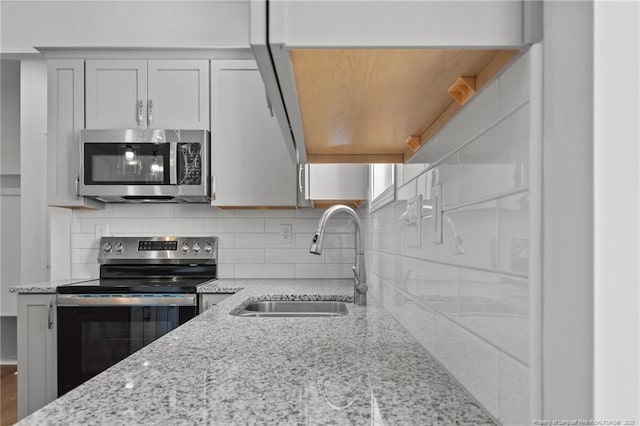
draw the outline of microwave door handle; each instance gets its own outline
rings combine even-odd
[[[178,155],[178,150],[177,143],[173,142],[170,145],[170,185],[177,185],[177,177]]]

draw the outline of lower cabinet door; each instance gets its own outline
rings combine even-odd
[[[57,343],[56,332],[57,324],[55,300],[55,294],[19,294],[18,299],[18,342],[18,416],[20,420],[57,398]]]

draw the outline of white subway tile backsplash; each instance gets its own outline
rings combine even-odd
[[[225,248],[223,249],[219,249],[218,260],[220,264],[264,263],[265,257],[264,249],[250,249],[244,248],[240,249],[230,248]]]
[[[459,322],[472,332],[482,337],[503,351],[508,353],[522,362],[527,364],[529,347],[528,336],[529,327],[528,284],[527,280],[492,273],[462,268],[460,268],[460,285]]]
[[[355,248],[355,233],[349,233],[347,234],[325,234],[324,243],[324,249],[345,248]],[[294,235],[294,247],[297,248],[309,249],[314,233],[298,233]]]
[[[333,220],[328,227],[325,242],[326,251],[320,256],[312,256],[308,250],[318,219],[324,210],[320,209],[294,210],[225,210],[217,209],[205,204],[147,205],[107,205],[105,210],[92,211],[79,214],[74,210],[72,220],[72,278],[83,278],[97,274],[98,241],[95,237],[95,225],[108,224],[110,235],[195,235],[208,236],[213,235],[218,237],[219,258],[218,277],[223,278],[266,278],[273,277],[292,278],[295,274],[294,263],[302,264],[298,274],[311,278],[339,277],[344,275],[345,267],[353,262],[353,250],[355,246],[354,229],[350,219],[340,218]],[[290,224],[293,232],[285,242],[281,237],[279,224]],[[310,229],[309,233],[295,233],[294,229]],[[265,232],[265,221],[274,232]],[[316,263],[324,268],[313,268]]]
[[[282,239],[280,235],[275,233],[257,233],[253,234],[235,234],[235,248],[286,248],[291,247],[292,243],[291,239],[287,242],[282,242]]]
[[[316,255],[312,254],[307,250],[295,248],[287,249],[272,248],[267,250],[265,254],[265,263],[305,263],[309,264],[314,263],[324,263],[324,255]]]
[[[411,159],[412,165],[397,166],[396,201],[370,215],[364,208],[359,210],[365,230],[367,270],[372,300],[379,300],[423,346],[430,350],[471,393],[479,401],[504,424],[523,425],[528,423],[528,375],[527,364],[529,329],[528,305],[529,221],[529,60],[526,52],[514,65],[483,89],[437,134]],[[409,244],[413,236],[401,222],[401,215],[406,211],[407,201],[414,193],[413,182],[416,194],[423,195],[420,248]],[[444,214],[442,244],[434,243],[435,225],[432,185],[442,183]]]
[[[71,262],[72,264],[79,263],[83,263],[82,258],[82,249],[75,249],[75,248],[71,250]]]
[[[99,277],[99,268],[97,263],[91,264],[77,263],[79,264],[72,264],[71,272],[74,279],[95,279]]]
[[[265,224],[264,219],[258,218],[253,219],[241,218],[230,218],[222,217],[224,218],[204,219],[204,232],[213,234],[222,233],[262,233],[265,229]]]
[[[168,235],[185,235],[202,234],[204,231],[204,219],[196,218],[147,218],[142,220],[142,230],[145,234]]]
[[[496,80],[482,90],[481,94],[476,95],[435,137],[431,139],[417,155],[417,160],[427,163],[434,163],[451,153],[476,137],[499,120],[498,106],[499,88]]]
[[[212,235],[217,237],[218,239],[218,246],[219,252],[223,249],[230,248],[234,248],[235,246],[235,238],[234,240],[235,235],[233,234],[215,233],[216,234],[210,233],[207,235]]]
[[[177,218],[183,218],[191,217],[206,218],[233,217],[234,215],[232,210],[221,209],[213,207],[209,204],[177,204],[173,206],[173,216]]]
[[[279,232],[281,224],[290,224],[294,233],[315,233],[318,225],[318,219],[314,218],[270,218],[265,220],[265,232]],[[325,230],[326,233],[347,233],[354,232],[354,226],[352,220],[344,216],[341,217],[337,216],[327,222]]]
[[[90,264],[97,263],[98,253],[99,253],[99,249],[81,249],[81,253],[80,260],[77,262],[72,261],[72,263],[82,263]]]
[[[137,218],[160,217],[174,217],[174,206],[170,204],[112,204],[113,216],[123,218]]]
[[[500,410],[498,418],[504,426],[517,426],[530,424],[529,411],[529,389],[528,385],[529,372],[528,368],[507,356],[500,353],[499,362],[499,371],[500,379],[499,383],[500,395]]]
[[[494,127],[463,148],[460,152],[460,175],[459,190],[461,203],[479,200],[491,196],[527,187],[528,183],[529,157],[529,109],[528,104],[515,111]]]
[[[233,264],[218,264],[217,267],[217,274],[218,278],[223,279],[231,279],[235,278],[235,265]]]
[[[443,208],[447,209],[453,207],[458,206],[459,202],[459,188],[458,190],[459,181],[458,177],[459,171],[459,153],[455,153],[448,157],[434,169],[434,185],[440,184],[441,186]]]
[[[426,164],[419,163],[417,164],[411,164],[409,163],[404,165],[398,166],[403,168],[403,183],[407,184],[406,183],[414,179],[419,175],[425,170]]]
[[[508,271],[516,274],[527,275],[529,268],[529,199],[528,192],[527,192],[504,198],[499,200],[499,225],[500,269],[504,271]]]
[[[443,364],[479,401],[493,415],[497,417],[499,413],[499,395],[498,350],[483,341],[451,321],[436,313],[435,320],[435,354]]]
[[[325,209],[309,208],[302,208],[304,209],[300,209],[294,210],[294,215],[295,217],[304,218],[320,218],[320,216],[324,213]]]
[[[260,210],[242,209],[237,210],[232,210],[234,217],[257,218],[291,218],[295,217],[295,209],[269,210]]]
[[[294,278],[294,264],[235,264],[235,278]]]
[[[400,201],[405,201],[410,199],[416,196],[416,190],[417,186],[416,184],[416,180],[413,180],[408,183],[397,189],[396,194],[396,199]]]
[[[324,259],[325,263],[337,263],[335,264],[347,263],[354,264],[355,260],[355,250],[352,248],[342,248],[338,249],[326,248],[326,244],[323,251]]]
[[[417,299],[424,305],[436,311],[455,319],[459,311],[459,294],[458,267],[419,260],[414,263],[415,271],[415,282],[410,282],[411,286],[407,287],[406,291]]]
[[[81,227],[79,232],[86,233],[95,233],[96,225],[103,224],[107,224],[108,226],[109,235],[128,234],[133,234],[143,232],[142,219],[138,218],[117,218],[113,217],[111,218],[84,218],[80,219]]]
[[[436,245],[435,254],[436,260],[448,263],[494,270],[498,268],[497,201],[492,201],[450,211],[444,214],[443,225],[443,244]]]
[[[304,264],[298,263],[294,265],[295,269],[295,278],[319,278],[336,279],[345,278],[343,279],[353,278],[353,273],[351,269],[352,265],[350,264]]]
[[[98,248],[98,242],[99,240],[95,238],[95,233],[87,234],[80,233],[78,234],[72,234],[72,248],[79,249]]]

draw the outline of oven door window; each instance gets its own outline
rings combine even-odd
[[[149,143],[84,143],[84,175],[85,185],[166,185],[170,185],[170,144],[166,143],[159,144]]]
[[[196,314],[196,307],[156,306],[148,307],[62,307],[58,308],[58,397],[122,360],[185,322]]]

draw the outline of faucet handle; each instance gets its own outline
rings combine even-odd
[[[362,284],[361,281],[361,280],[355,266],[354,266],[351,268],[358,283],[358,284]]]
[[[357,271],[355,266],[353,266],[352,269],[353,272],[356,280],[358,284],[355,287],[356,291],[361,294],[366,293],[368,289],[367,285],[362,283],[359,275]]]

